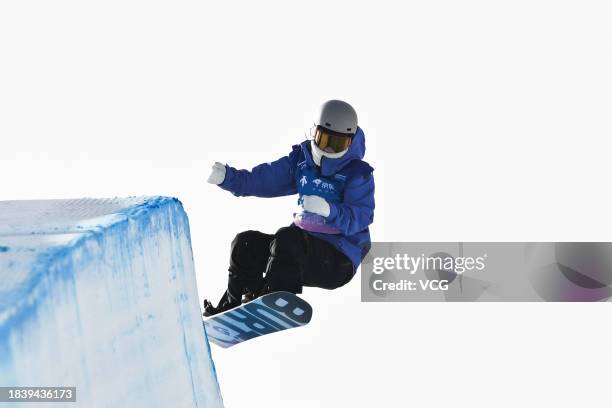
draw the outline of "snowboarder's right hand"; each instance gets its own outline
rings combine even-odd
[[[225,179],[226,169],[225,165],[219,162],[215,162],[213,166],[212,167],[211,172],[206,182],[217,185],[221,184],[224,180]]]
[[[302,198],[302,206],[305,211],[317,214],[327,218],[330,214],[330,206],[325,199],[319,196],[313,195],[304,195]]]

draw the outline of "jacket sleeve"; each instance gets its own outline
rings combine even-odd
[[[344,201],[341,203],[330,203],[330,213],[326,220],[328,224],[340,230],[342,234],[349,236],[359,232],[368,227],[373,221],[375,204],[374,197],[374,179],[372,173],[367,174],[369,175],[356,177],[348,183],[344,193]]]
[[[290,154],[275,161],[258,165],[250,170],[238,170],[230,166],[226,165],[226,173],[224,181],[219,186],[223,189],[229,191],[236,196],[276,197],[290,195],[297,193],[297,187],[294,179],[300,147],[296,144]]]

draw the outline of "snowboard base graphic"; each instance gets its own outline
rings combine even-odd
[[[305,325],[312,319],[312,308],[308,303],[294,294],[289,292],[280,291],[268,294],[230,310],[213,316],[204,320],[207,336],[210,341],[222,347],[227,348],[251,339],[272,333]]]

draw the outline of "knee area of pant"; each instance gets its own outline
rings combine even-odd
[[[232,252],[239,251],[243,251],[247,248],[249,243],[254,241],[259,232],[251,230],[248,231],[240,232],[234,238],[231,244]]]
[[[232,242],[232,246],[234,246],[238,244],[243,244],[248,242],[254,239],[254,238],[258,233],[258,231],[250,230],[246,231],[244,231],[237,234],[234,238]]]
[[[293,256],[299,256],[302,252],[303,234],[301,230],[297,228],[287,227],[283,227],[276,232],[274,239],[272,242],[271,249],[272,254],[281,254]]]

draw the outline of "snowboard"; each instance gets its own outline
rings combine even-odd
[[[220,347],[227,348],[254,338],[281,331],[306,325],[312,318],[312,307],[305,301],[293,293],[282,291],[267,294],[263,296],[229,310],[210,317],[204,320],[207,335],[209,340]]]

